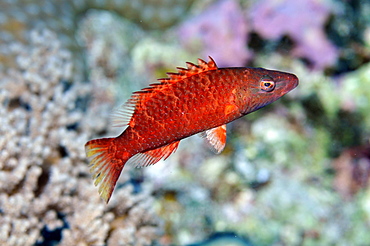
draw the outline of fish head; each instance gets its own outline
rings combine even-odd
[[[244,114],[250,113],[275,101],[298,86],[299,81],[296,75],[290,73],[273,70],[270,70],[262,68],[246,68],[244,72],[244,76],[246,81],[245,85],[246,91],[248,95],[246,99],[244,110]]]

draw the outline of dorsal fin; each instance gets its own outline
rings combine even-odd
[[[136,105],[139,98],[138,97],[133,95],[133,96],[117,109],[112,113],[111,118],[111,122],[113,127],[123,127],[130,124],[131,118],[135,111]]]
[[[218,68],[214,60],[209,56],[209,61],[208,63],[201,59],[198,59],[198,65],[188,62],[186,62],[187,68],[177,67],[178,73],[173,73],[171,72],[167,73],[168,78],[164,78],[158,79],[159,83],[154,83],[149,85],[149,87],[143,89],[132,94],[131,98],[112,114],[112,120],[113,126],[117,127],[121,127],[127,125],[133,127],[131,119],[135,111],[140,109],[140,105],[152,96],[152,93],[161,90],[174,83],[180,82],[184,79],[200,73],[212,70],[216,70]]]
[[[171,72],[167,73],[168,77],[169,78],[162,78],[157,80],[163,83],[175,83],[184,79],[200,73],[212,70],[216,70],[218,68],[214,60],[209,56],[209,61],[208,63],[203,60],[198,58],[198,65],[194,64],[190,62],[186,62],[186,64],[187,68],[177,67],[178,72],[177,73],[173,73]]]

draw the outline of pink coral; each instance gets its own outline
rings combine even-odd
[[[185,47],[194,46],[194,44],[200,44],[203,57],[211,56],[217,61],[219,66],[241,66],[245,65],[246,61],[251,58],[251,53],[247,48],[247,41],[249,28],[245,19],[245,16],[241,10],[237,2],[233,0],[224,0],[213,5],[199,15],[193,18],[191,18],[179,27],[179,33],[181,41]]]
[[[338,56],[337,48],[329,41],[323,30],[325,23],[331,11],[332,11],[324,1],[314,0],[302,0],[298,1],[294,0],[283,1],[279,0],[260,0],[250,9],[250,15],[251,23],[255,31],[264,38],[269,39],[276,39],[285,35],[289,35],[295,41],[296,46],[293,52],[297,56],[306,58],[313,63],[313,66],[320,69],[334,64]]]

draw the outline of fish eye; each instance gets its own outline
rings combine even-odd
[[[266,76],[262,77],[262,78],[260,82],[260,86],[261,90],[265,91],[266,92],[270,92],[274,90],[275,88],[275,83],[271,77],[269,76]]]

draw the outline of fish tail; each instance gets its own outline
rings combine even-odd
[[[85,148],[86,154],[89,160],[90,173],[92,173],[92,177],[95,181],[94,180],[94,185],[99,187],[98,191],[102,199],[107,203],[108,203],[116,184],[116,183],[125,164],[128,159],[116,157],[116,150],[114,140],[114,138],[103,138],[89,141],[85,144]]]

